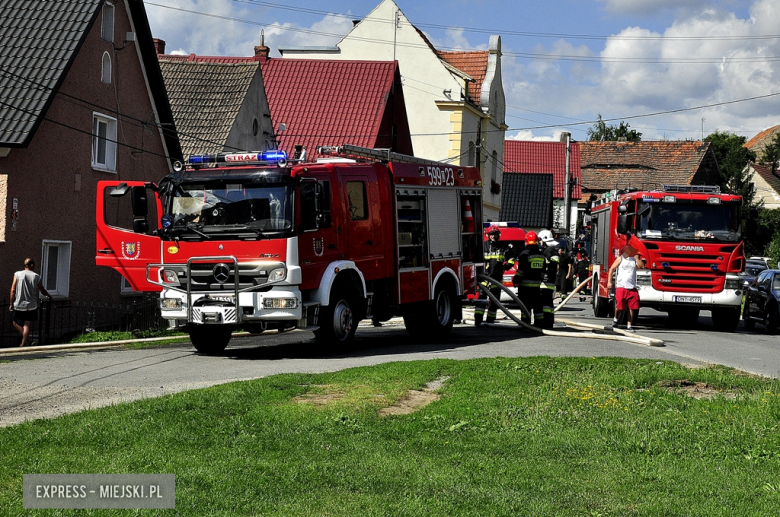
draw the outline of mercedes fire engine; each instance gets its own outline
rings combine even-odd
[[[288,163],[283,151],[192,156],[158,183],[103,181],[98,183],[96,264],[117,269],[135,291],[160,291],[161,316],[187,328],[194,346],[202,353],[218,353],[228,345],[232,331],[239,327],[255,332],[270,328],[285,329],[295,327],[314,331],[318,343],[345,344],[352,340],[359,321],[367,317],[383,321],[401,315],[410,334],[435,339],[449,334],[454,320],[461,317],[461,301],[477,290],[477,268],[482,263],[482,186],[478,169],[428,161],[391,152],[345,145],[320,151],[337,155],[314,163]]]
[[[742,285],[739,275],[745,265],[741,223],[741,196],[722,194],[717,186],[664,185],[662,189],[649,191],[617,190],[603,195],[591,208],[592,257],[594,280],[593,310],[596,317],[606,317],[614,311],[614,295],[607,290],[607,276],[609,268],[621,251],[620,238],[630,232],[636,239],[639,255],[646,260],[646,269],[637,269],[637,284],[641,306],[668,312],[669,317],[676,325],[694,324],[701,310],[710,310],[715,328],[724,331],[734,331],[739,323],[742,294]]]

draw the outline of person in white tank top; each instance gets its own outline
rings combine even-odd
[[[626,245],[622,253],[610,267],[608,275],[608,288],[613,289],[613,274],[617,271],[615,282],[616,291],[615,296],[615,315],[613,321],[613,328],[617,326],[624,312],[628,311],[627,331],[634,332],[633,323],[639,309],[639,297],[636,282],[636,269],[644,269],[644,259],[636,260],[637,251],[631,245]]]

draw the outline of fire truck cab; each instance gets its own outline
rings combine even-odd
[[[282,151],[194,156],[157,184],[138,182],[100,181],[97,189],[97,264],[117,269],[137,291],[159,291],[162,316],[187,329],[196,349],[206,354],[223,351],[236,327],[256,331],[297,327],[314,331],[318,343],[345,344],[352,340],[359,321],[365,318],[387,319],[401,315],[411,335],[437,339],[449,333],[467,295],[476,291],[477,268],[482,261],[481,223],[482,205],[479,169],[426,161],[381,150],[344,146],[325,150],[342,156],[322,163],[288,163]]]
[[[648,307],[667,312],[673,323],[684,325],[695,323],[701,310],[712,310],[712,320],[717,330],[734,331],[739,323],[742,289],[739,274],[745,267],[741,222],[741,196],[721,194],[718,186],[665,185],[662,189],[647,191],[632,189],[611,191],[597,200],[591,209],[592,258],[594,278],[593,310],[596,317],[605,317],[613,312],[614,294],[607,289],[607,271],[621,252],[621,237],[630,233],[637,238],[639,255],[646,260],[646,269],[637,269],[637,285],[641,307]]]

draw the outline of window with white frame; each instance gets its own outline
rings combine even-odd
[[[103,7],[102,14],[102,18],[101,37],[106,41],[114,43],[114,5],[108,2],[106,2]]]
[[[116,153],[117,123],[116,119],[101,114],[93,113],[93,136],[92,159],[92,167],[103,171],[116,172]]]
[[[111,76],[112,72],[111,65],[111,60],[110,56],[108,52],[104,52],[102,59],[101,78],[101,82],[107,84],[111,84]]]
[[[69,294],[69,283],[71,252],[72,243],[67,241],[43,240],[43,257],[41,263],[41,280],[46,290],[54,297],[67,297]]]

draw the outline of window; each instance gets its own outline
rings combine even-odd
[[[106,2],[103,7],[102,14],[102,18],[101,37],[106,41],[113,43],[114,41],[114,5],[110,3]]]
[[[41,273],[41,277],[44,287],[52,296],[61,297],[67,297],[69,294],[69,281],[71,250],[71,241],[51,241],[43,240],[43,255]]]
[[[107,84],[111,84],[111,61],[110,56],[108,52],[104,52],[102,59],[101,82]]]
[[[93,117],[93,137],[92,160],[92,167],[96,169],[112,172],[116,172],[116,144],[117,126],[116,119],[111,118],[94,112]]]
[[[349,204],[350,215],[350,219],[354,221],[366,220],[368,216],[367,212],[365,182],[347,182],[346,185]]]
[[[494,182],[498,182],[498,155],[497,151],[494,150],[492,154],[492,165],[491,178]]]

